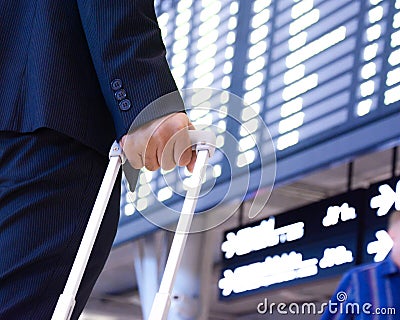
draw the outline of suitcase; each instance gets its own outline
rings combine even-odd
[[[183,253],[189,231],[205,171],[204,169],[209,158],[213,155],[215,148],[215,135],[209,131],[205,131],[189,130],[192,147],[196,149],[197,157],[190,183],[187,187],[187,191],[180,216],[159,289],[154,300],[149,318],[149,320],[163,320],[167,318],[170,305],[173,286]],[[74,309],[76,295],[78,290],[103,218],[105,210],[115,183],[119,171],[122,164],[125,160],[122,150],[118,143],[115,141],[111,148],[109,155],[110,160],[101,185],[85,231],[63,292],[60,296],[52,316],[52,320],[69,320]]]

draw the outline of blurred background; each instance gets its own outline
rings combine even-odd
[[[259,303],[312,303],[318,306],[330,299],[342,275],[356,265],[383,260],[391,247],[385,228],[388,212],[400,203],[399,165],[400,117],[400,0],[156,0],[155,5],[172,73],[183,96],[193,88],[213,88],[202,92],[201,97],[188,112],[196,127],[216,132],[218,149],[211,161],[198,205],[197,220],[203,231],[190,235],[175,287],[169,319],[210,319],[214,320],[291,319],[293,315],[281,314],[275,310],[260,312]],[[81,318],[85,320],[146,319],[159,283],[173,235],[171,231],[178,215],[169,213],[171,208],[179,212],[184,196],[184,182],[190,175],[183,167],[169,172],[141,171],[135,192],[129,192],[123,182],[120,225],[112,252]],[[301,319],[319,319],[317,311],[295,317]],[[248,217],[252,205],[261,210],[255,218]]]

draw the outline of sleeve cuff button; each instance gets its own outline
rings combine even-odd
[[[131,107],[131,101],[129,99],[125,99],[119,102],[119,106],[120,110],[126,111],[130,109]]]
[[[118,79],[116,79],[112,81],[111,84],[111,88],[115,91],[116,91],[122,88],[122,80]]]

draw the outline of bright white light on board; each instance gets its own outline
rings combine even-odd
[[[172,48],[173,53],[178,53],[184,50],[188,47],[189,41],[188,37],[185,37],[181,39],[175,41]]]
[[[371,111],[372,103],[372,99],[367,99],[358,103],[357,108],[357,115],[361,117],[367,114]]]
[[[400,27],[400,12],[398,13],[396,13],[393,18],[393,22],[392,26],[396,29]]]
[[[173,76],[177,78],[181,78],[185,75],[186,71],[186,65],[184,64],[180,64],[182,65],[175,66],[172,70]]]
[[[178,2],[177,8],[177,12],[180,13],[184,11],[192,6],[192,0],[182,0]]]
[[[314,88],[318,85],[318,74],[315,73],[303,78],[295,83],[284,88],[283,92],[282,93],[282,98],[286,101],[288,101],[295,97],[296,97]]]
[[[209,59],[205,61],[200,65],[198,66],[194,69],[194,74],[195,78],[199,78],[203,76],[203,75],[207,73],[212,72],[215,67],[215,59]]]
[[[324,51],[338,43],[344,40],[346,36],[346,27],[342,26],[324,35],[318,39],[314,41],[294,52],[288,55],[286,59],[286,67],[291,68]]]
[[[225,50],[225,59],[229,60],[233,58],[234,54],[234,48],[232,46],[228,46]]]
[[[368,45],[364,50],[364,60],[367,61],[371,60],[377,56],[378,49],[379,47],[377,43],[375,43]]]
[[[269,30],[268,26],[267,25],[263,25],[258,28],[254,30],[250,33],[250,39],[249,39],[251,44],[255,44],[264,39],[268,36]]]
[[[261,85],[263,82],[265,78],[263,70],[258,72],[248,77],[245,81],[245,88],[246,90],[250,90]]]
[[[236,29],[237,25],[237,18],[235,17],[230,17],[228,21],[228,28],[229,30],[233,30]]]
[[[295,36],[290,38],[288,41],[288,46],[290,51],[292,52],[305,45],[307,41],[307,37],[308,33],[304,31]]]
[[[391,45],[393,48],[399,46],[400,44],[400,30],[396,32],[391,35]]]
[[[151,192],[150,188],[148,184],[146,184],[141,186],[140,186],[138,190],[138,194],[139,198],[143,198],[147,197],[150,193]]]
[[[286,117],[297,112],[301,110],[303,106],[303,98],[299,97],[295,99],[285,103],[281,106],[281,117]]]
[[[223,72],[225,74],[230,74],[232,72],[233,66],[232,61],[227,61],[224,63]]]
[[[196,63],[199,64],[203,63],[205,61],[210,58],[213,58],[217,52],[217,46],[214,44],[210,44],[208,47],[201,51],[196,54]]]
[[[265,9],[259,13],[258,13],[252,17],[251,23],[251,27],[254,29],[258,28],[268,22],[270,18],[270,10],[267,8]]]
[[[259,42],[250,48],[248,52],[248,57],[251,61],[252,60],[259,56],[263,54],[267,51],[267,41],[265,40]]]
[[[398,50],[392,52],[389,57],[388,62],[391,64],[389,65],[395,66],[399,64],[400,64],[400,49],[396,49]]]
[[[387,79],[386,82],[387,86],[391,86],[400,82],[400,68],[396,68],[396,69],[389,71],[387,75]]]
[[[279,122],[279,133],[282,134],[297,128],[303,125],[305,116],[304,112],[299,112],[289,117],[284,119]]]
[[[260,70],[264,68],[266,64],[266,60],[264,56],[259,56],[254,60],[250,61],[247,66],[246,71],[247,75],[251,75]]]
[[[138,211],[142,211],[146,209],[148,206],[148,202],[146,198],[141,198],[140,200],[139,198],[136,204],[136,207]]]
[[[202,126],[200,127],[207,126],[207,127],[210,126],[213,122],[213,118],[211,113],[209,113],[204,116],[194,121],[193,120],[193,125],[196,126]]]
[[[367,249],[367,253],[373,255],[374,253],[374,260],[375,262],[379,262],[386,258],[393,246],[393,241],[389,234],[384,230],[380,230],[375,233],[376,240],[369,243],[368,242]]]
[[[173,194],[171,189],[169,187],[165,187],[161,189],[160,189],[157,194],[157,199],[161,202],[162,202],[171,198]]]
[[[255,0],[253,3],[253,12],[257,13],[264,9],[265,8],[269,6],[270,6],[272,0]]]
[[[313,8],[314,4],[314,1],[312,0],[304,0],[293,6],[291,11],[291,15],[293,19],[296,19],[305,13],[309,11]]]
[[[199,119],[209,113],[209,110],[205,108],[195,108],[190,111],[190,117],[192,121],[197,121],[195,120]]]
[[[366,80],[376,75],[376,64],[373,62],[371,62],[363,66],[361,70],[361,74],[362,78]]]
[[[214,2],[207,6],[204,6],[203,9],[200,14],[200,21],[204,22],[205,21],[206,21],[215,15],[216,15],[220,12],[222,5],[220,1],[214,1]]]
[[[177,67],[185,62],[187,58],[187,51],[182,51],[176,54],[172,57],[171,62],[172,67]]]
[[[130,216],[134,214],[135,212],[135,206],[131,203],[129,204],[124,206],[124,215],[126,216]]]
[[[242,109],[241,117],[243,121],[247,121],[255,117],[260,114],[261,107],[259,103],[255,103],[251,105]]]
[[[185,25],[187,25],[187,23],[190,19],[192,15],[192,13],[190,10],[186,9],[177,15],[175,22],[178,27]],[[177,35],[177,33],[174,34]]]
[[[146,180],[146,184],[147,183],[151,182],[154,175],[154,172],[152,171],[150,171],[146,169],[142,169],[142,171]]]
[[[378,187],[380,194],[370,199],[370,206],[372,210],[378,208],[377,213],[376,211],[377,216],[382,216],[387,215],[394,204],[396,210],[400,210],[400,181],[398,181],[395,188],[393,188],[387,184],[383,184]]]
[[[222,89],[226,89],[230,87],[231,83],[231,77],[229,76],[224,76],[222,80],[221,85]]]
[[[213,177],[216,178],[220,176],[221,176],[222,172],[222,168],[221,165],[217,164],[218,165],[214,165],[213,168]]]
[[[239,155],[238,155],[237,159],[237,163],[236,163],[238,167],[242,167],[250,164],[254,162],[256,156],[254,150],[249,150],[245,152]]]
[[[263,90],[259,87],[253,89],[252,90],[245,93],[243,97],[244,102],[245,100],[246,105],[250,105],[260,100],[262,96],[263,92]]]
[[[256,139],[254,135],[252,134],[246,137],[239,140],[239,150],[240,152],[244,152],[245,151],[253,148],[256,144]]]
[[[208,33],[208,34],[204,36],[199,38],[197,44],[197,49],[199,50],[203,50],[207,48],[211,43],[215,43],[217,40],[219,35],[218,30],[213,30]]]
[[[223,147],[225,142],[225,139],[224,135],[218,135],[216,139],[216,146],[217,148],[221,148]]]
[[[248,91],[244,94],[243,99],[245,101],[246,105],[250,105],[254,103],[259,101],[261,99],[263,92],[263,91],[260,87],[256,87],[258,88],[255,88],[250,91]]]
[[[218,120],[217,127],[218,133],[222,133],[226,131],[226,121],[224,120],[220,120],[219,122]]]
[[[204,36],[211,31],[217,29],[220,23],[220,17],[217,15],[213,16],[211,18],[204,22],[200,25],[198,31],[200,36]]]
[[[389,89],[391,90],[386,91],[384,95],[385,95],[384,103],[387,105],[391,104],[400,100],[400,86],[396,86],[396,87]]]
[[[376,7],[370,10],[368,14],[370,23],[375,23],[379,21],[383,18],[383,7],[381,6],[376,6]]]
[[[366,30],[367,38],[368,41],[371,42],[375,41],[376,40],[380,37],[382,33],[381,26],[378,24],[377,24],[370,27]]]
[[[305,65],[301,64],[289,70],[284,74],[284,81],[285,85],[291,84],[292,83],[304,77],[305,73]]]
[[[169,19],[169,15],[168,12],[164,12],[158,16],[157,19],[159,24],[165,26],[167,25]]]
[[[228,260],[235,255],[240,256],[267,248],[275,246],[281,243],[289,242],[300,239],[304,236],[304,222],[298,222],[277,228],[275,228],[275,217],[272,216],[265,220],[261,221],[258,225],[251,227],[245,227],[239,230],[235,233],[231,232],[226,235],[226,240],[222,243],[221,248],[222,252],[225,252],[225,256]]]
[[[174,34],[175,39],[179,40],[180,39],[187,36],[189,34],[190,30],[190,23],[184,23],[176,28]]]
[[[340,206],[332,206],[328,207],[326,215],[323,219],[322,224],[326,227],[332,226],[338,224],[340,219],[343,223],[344,222],[355,219],[357,216],[355,208],[348,205],[348,203],[344,203]]]
[[[258,118],[254,118],[242,124],[239,132],[242,137],[246,136],[257,131],[257,130],[259,126],[259,120]]]
[[[230,45],[234,44],[236,40],[236,33],[232,31],[228,32],[228,33],[226,41],[227,44]]]
[[[296,129],[295,131],[290,132],[279,137],[277,141],[277,149],[279,150],[283,150],[298,143],[299,141],[299,133]]]
[[[360,85],[360,93],[362,97],[366,97],[371,95],[374,93],[375,89],[375,82],[372,80],[370,80],[365,82]]]
[[[326,248],[324,251],[323,257],[319,262],[319,266],[323,269],[329,268],[347,263],[349,263],[353,262],[354,258],[352,253],[353,252],[349,250],[344,246],[342,245],[335,248]]]
[[[135,201],[137,197],[136,192],[134,192],[128,191],[126,194],[126,202],[131,203],[133,203]]]
[[[289,29],[289,33],[292,37],[293,36],[318,22],[320,17],[319,9],[315,9],[296,20],[291,23],[290,24]]]
[[[230,11],[229,11],[231,15],[235,15],[236,14],[239,12],[239,6],[238,2],[235,1],[231,3],[230,7]]]
[[[238,293],[257,289],[263,287],[267,287],[273,284],[285,282],[300,278],[312,276],[318,273],[318,259],[315,258],[304,260],[302,254],[293,251],[289,253],[283,253],[281,256],[277,255],[273,257],[266,257],[265,261],[254,263],[236,268],[233,271],[229,269],[225,270],[223,274],[223,278],[219,280],[218,285],[222,291],[222,295],[227,296],[233,293]]]
[[[144,169],[142,172],[141,170],[139,177],[139,181],[140,185],[144,185],[147,184],[147,180]]]
[[[220,94],[219,99],[219,101],[221,104],[228,103],[230,98],[229,95],[231,94],[225,91],[224,91]],[[222,106],[219,108],[220,112],[222,112],[225,110],[222,110]]]

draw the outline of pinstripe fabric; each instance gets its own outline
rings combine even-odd
[[[0,0],[0,251],[0,320],[27,319],[48,319],[64,284],[102,177],[104,173],[106,161],[96,151],[107,154],[112,141],[123,136],[136,119],[136,126],[164,115],[183,110],[182,98],[177,94],[165,104],[155,104],[153,108],[145,107],[160,97],[177,89],[167,64],[152,0],[123,0],[115,1],[93,0]],[[114,193],[113,200],[116,211],[107,216],[106,229],[101,238],[79,294],[74,319],[82,308],[107,256],[114,235],[118,217],[118,193]],[[116,78],[121,80],[132,107],[126,110],[120,109],[111,84]],[[145,108],[147,112],[141,117],[136,116]]]
[[[162,42],[154,11],[153,0],[124,0],[114,1],[92,0],[0,0],[0,100],[2,104],[0,111],[0,131],[30,132],[41,127],[48,127],[63,133],[106,154],[112,141],[126,133],[135,117],[150,103],[167,93],[175,91],[176,87],[165,58],[165,49]],[[126,111],[120,110],[110,83],[115,79],[121,79],[133,107]],[[173,104],[163,106],[152,110],[142,122],[148,121],[160,116],[183,109],[183,103],[178,95]]]
[[[351,319],[364,320],[378,320],[382,319],[395,320],[400,319],[400,270],[393,262],[391,258],[387,257],[384,261],[355,268],[344,276],[335,293],[330,301],[336,304],[331,308],[332,312],[326,307],[322,320],[334,319],[337,320]],[[342,292],[347,294],[345,301],[339,301],[337,295]],[[363,306],[365,307],[366,312],[363,311]],[[394,310],[387,308],[396,308]]]
[[[90,213],[107,164],[107,158],[68,137],[62,135],[48,129],[41,129],[33,133],[23,134],[8,132],[0,133],[0,225],[0,320],[42,319],[50,319],[57,300],[63,289]],[[73,319],[77,319],[106,260],[115,234],[119,216],[119,184],[117,183],[88,267],[81,286]]]

